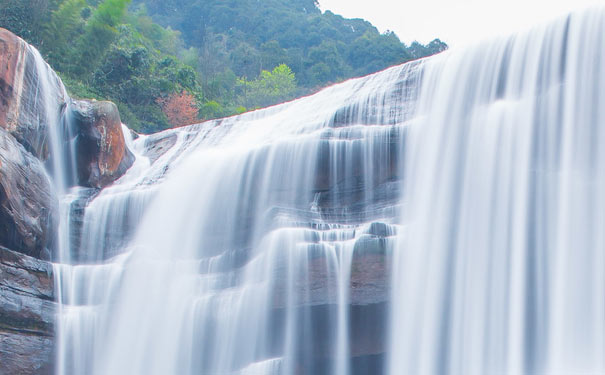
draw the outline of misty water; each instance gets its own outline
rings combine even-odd
[[[68,146],[50,142],[55,155],[54,178],[61,197],[62,221],[55,275],[61,306],[58,321],[57,373],[62,374],[475,374],[593,374],[605,372],[605,89],[605,11],[598,9],[572,15],[524,33],[456,50],[333,86],[311,96],[260,111],[149,135],[133,135],[124,127],[127,142],[137,161],[119,181],[99,192],[70,185],[73,155]]]

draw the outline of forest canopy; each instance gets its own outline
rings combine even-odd
[[[310,0],[6,0],[0,0],[0,26],[9,29],[37,47],[62,78],[72,96],[112,100],[118,105],[123,121],[137,131],[152,132],[193,122],[235,114],[289,100],[342,80],[379,71],[390,66],[443,51],[447,46],[437,39],[425,46],[415,42],[406,47],[393,32],[381,33],[368,22],[361,19],[347,19],[328,11],[322,12],[317,1]]]

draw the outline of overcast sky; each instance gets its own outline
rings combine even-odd
[[[382,31],[392,30],[407,44],[415,40],[426,43],[436,38],[440,38],[452,47],[459,46],[496,35],[510,33],[520,29],[525,29],[576,9],[582,9],[594,4],[605,4],[605,0],[370,0],[319,0],[322,10],[329,10],[349,18],[363,18],[369,21]]]

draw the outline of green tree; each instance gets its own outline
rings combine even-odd
[[[56,10],[52,12],[51,19],[44,29],[44,49],[50,62],[55,68],[68,74],[72,71],[76,53],[73,47],[73,41],[77,39],[82,33],[85,26],[85,21],[82,15],[85,8],[89,9],[85,0],[64,0]]]
[[[156,131],[171,126],[161,104],[165,98],[177,97],[187,91],[190,113],[194,106],[205,119],[245,112],[247,108],[255,108],[275,104],[352,76],[370,73],[388,66],[442,51],[448,47],[438,39],[426,45],[414,43],[408,48],[391,32],[382,34],[368,22],[361,19],[347,19],[328,11],[322,13],[316,0],[135,0],[135,6],[128,7],[130,0],[0,0],[0,26],[8,28],[35,45],[59,73],[71,94],[77,97],[90,97],[115,101],[126,123],[141,131]]]
[[[342,56],[341,49],[345,50],[345,45],[330,41],[324,41],[318,46],[310,48],[306,65],[309,69],[306,78],[306,82],[312,85],[321,85],[327,83],[335,82],[343,79],[349,75],[350,66],[348,67]]]
[[[448,46],[439,39],[435,39],[425,46],[416,41],[411,44],[409,49],[411,54],[414,58],[420,58],[424,56],[435,54],[444,51]]]
[[[415,58],[406,47],[402,44],[394,33],[390,32],[383,34],[376,34],[371,32],[367,32],[355,40],[350,46],[348,56],[351,65],[356,75],[363,75],[378,71],[389,66],[405,62]]]
[[[280,46],[279,42],[275,40],[272,40],[264,43],[260,46],[261,58],[261,66],[264,70],[265,67],[273,67],[277,66],[281,64],[286,64],[289,62],[290,58],[288,51]]]
[[[233,70],[237,76],[244,76],[249,79],[256,77],[261,71],[261,57],[258,51],[247,43],[241,43],[230,53],[232,62]]]
[[[40,47],[43,43],[43,35],[42,31],[43,27],[50,17],[50,12],[57,7],[60,0],[2,0],[0,3],[0,27],[5,28],[18,35],[36,46]]]
[[[431,47],[413,49],[406,46],[391,32],[382,34],[370,23],[361,19],[347,19],[328,11],[322,12],[315,0],[132,0],[137,4],[145,4],[154,20],[164,25],[168,25],[181,32],[187,47],[195,47],[199,52],[198,69],[206,95],[227,107],[226,100],[210,94],[218,76],[229,70],[247,81],[253,81],[265,70],[283,63],[288,65],[296,75],[300,88],[299,93],[307,93],[320,87],[352,77],[377,71],[392,65],[433,53],[439,49]]]
[[[200,114],[203,119],[213,119],[218,118],[225,115],[225,108],[219,103],[213,100],[212,100],[203,104],[200,110]]]
[[[251,108],[255,108],[262,107],[278,103],[282,101],[292,99],[295,93],[297,88],[295,75],[287,65],[282,64],[269,71],[263,70],[258,78],[252,81],[248,81],[244,78],[240,79],[240,86],[243,92],[242,99],[246,107]]]
[[[92,71],[99,63],[104,54],[118,35],[117,27],[121,22],[126,12],[130,0],[105,0],[96,8],[86,26],[78,47],[80,54],[77,64],[78,69],[76,73],[81,76]]]

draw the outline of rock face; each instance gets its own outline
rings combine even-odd
[[[49,158],[49,134],[58,130],[51,127],[60,126],[60,120],[67,98],[61,81],[42,59],[37,51],[22,40],[4,29],[0,29],[0,374],[52,374],[54,369],[54,327],[56,308],[51,264],[33,257],[47,257],[53,244],[58,212],[58,202],[43,163]]]
[[[39,259],[47,259],[53,251],[58,221],[58,200],[45,167],[53,164],[72,143],[76,146],[76,181],[71,181],[97,190],[110,184],[122,175],[135,159],[126,146],[117,109],[113,103],[90,101],[71,102],[60,79],[44,61],[36,49],[5,29],[0,29],[0,374],[53,374],[55,353],[54,330],[57,308],[54,290],[52,264]],[[51,150],[51,142],[59,147],[64,150]]]
[[[0,246],[0,374],[17,374],[21,375],[40,374],[52,374],[54,369],[54,324],[56,316],[57,306],[53,289],[53,269],[50,263],[26,256]]]
[[[41,253],[52,247],[57,220],[58,203],[50,181],[41,162],[31,154],[6,131],[0,128],[0,244],[25,254],[36,257],[40,257]]]
[[[0,29],[0,127],[6,130],[18,140],[29,152],[43,160],[49,157],[48,133],[52,126],[57,126],[67,99],[64,87],[59,78],[42,59],[37,51],[21,39],[5,29]]]
[[[146,139],[145,144],[145,156],[147,156],[152,164],[156,161],[176,144],[177,140],[177,133],[172,133],[162,132],[151,135]]]
[[[73,102],[71,113],[70,128],[76,138],[77,170],[77,178],[80,185],[88,187],[101,188],[111,184],[118,178],[124,174],[134,161],[134,156],[126,146],[118,110],[115,104],[110,102],[81,100]]]

